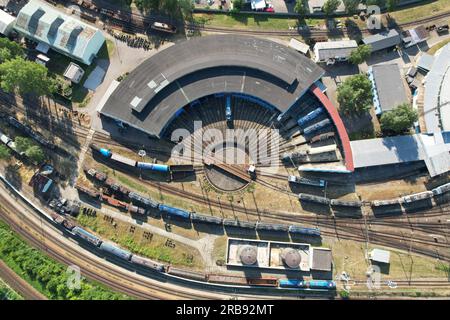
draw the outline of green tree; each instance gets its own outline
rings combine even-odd
[[[384,8],[386,5],[386,0],[367,0],[366,3],[368,5],[376,5],[380,7],[380,8]]]
[[[146,11],[150,10],[157,11],[159,10],[161,2],[160,0],[135,0],[135,3],[138,9],[142,11]]]
[[[11,41],[7,38],[0,38],[0,63],[2,63],[8,60],[10,60],[16,57],[22,57],[24,54],[22,47],[17,43],[13,41]]]
[[[362,74],[358,74],[350,77],[343,82],[337,89],[337,94],[338,101],[340,105],[340,111],[345,114],[361,114],[367,111],[371,108],[373,101],[372,85],[370,81],[366,75]]]
[[[356,10],[361,2],[360,0],[343,0],[343,3],[345,6],[346,13],[351,14],[353,14]]]
[[[236,12],[240,12],[242,10],[244,3],[244,1],[242,0],[234,0],[232,1],[233,5],[233,11]]]
[[[305,3],[303,0],[296,0],[296,3],[294,9],[295,12],[303,16],[307,13],[307,11]]]
[[[25,151],[25,155],[33,162],[38,163],[38,164],[43,162],[45,159],[45,154],[41,147],[35,145],[33,146],[32,146]]]
[[[341,0],[327,0],[323,6],[322,11],[328,16],[334,13],[337,9],[341,3]]]
[[[56,81],[48,76],[48,71],[46,67],[31,61],[25,60],[21,57],[17,57],[0,64],[0,88],[7,92],[12,92],[16,91],[21,94],[32,93],[41,96],[50,94],[56,91]]]
[[[370,56],[371,52],[371,46],[369,45],[360,45],[360,46],[351,52],[349,59],[350,63],[357,65],[362,63]]]
[[[17,136],[14,141],[17,149],[20,152],[25,152],[31,147],[35,144],[33,142],[30,138],[24,137]]]
[[[386,0],[386,7],[388,11],[394,11],[397,6],[399,2],[399,0]]]
[[[413,109],[411,107],[407,102],[398,106],[394,109],[383,113],[380,120],[382,130],[389,134],[400,134],[406,132],[413,126],[414,122],[418,120],[417,112]]]
[[[2,144],[1,146],[0,144],[0,159],[6,160],[4,159],[9,159],[11,154],[10,149],[6,146]]]

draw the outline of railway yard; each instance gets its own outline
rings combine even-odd
[[[429,159],[363,168],[355,166],[359,151],[352,147],[346,116],[333,104],[330,92],[322,88],[323,77],[329,77],[329,69],[285,45],[287,37],[295,36],[320,42],[351,34],[352,29],[326,30],[254,30],[219,27],[206,24],[162,21],[133,13],[117,14],[110,10],[99,11],[90,1],[78,1],[84,22],[96,27],[101,20],[106,39],[117,42],[124,30],[144,38],[150,29],[164,42],[171,42],[172,34],[178,33],[172,45],[157,50],[144,41],[132,49],[146,57],[118,81],[107,75],[108,83],[102,84],[85,107],[74,108],[50,97],[35,97],[0,91],[0,137],[12,157],[0,160],[0,219],[30,245],[64,266],[80,266],[82,276],[135,299],[347,299],[369,299],[449,298],[450,294],[450,166],[448,152],[431,165]],[[27,137],[45,152],[45,161],[36,164],[18,146],[17,137]],[[449,11],[395,25],[401,30],[449,19]],[[14,289],[26,299],[44,299],[44,295],[20,282]],[[128,58],[117,53],[109,62],[120,64]],[[4,280],[14,281],[14,275],[5,269]],[[191,36],[189,40],[179,39],[180,30]],[[442,130],[441,139],[446,139],[448,131]],[[368,29],[360,29],[362,35],[370,34]],[[439,165],[439,174],[429,173]],[[65,5],[71,1],[55,1]]]

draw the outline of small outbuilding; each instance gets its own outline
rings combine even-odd
[[[362,40],[364,44],[371,46],[371,52],[374,52],[394,47],[400,44],[402,40],[399,33],[394,29],[390,29],[390,30],[366,37]]]
[[[81,67],[76,64],[72,62],[71,62],[64,72],[64,77],[74,83],[78,84],[81,80],[85,72],[84,71]]]
[[[328,272],[332,270],[332,253],[330,249],[326,248],[313,248],[312,261],[312,265],[311,269],[318,271],[326,271]]]
[[[374,249],[369,253],[369,257],[371,261],[380,263],[389,264],[390,262],[390,252],[385,250],[379,249]]]
[[[357,48],[358,46],[355,40],[343,40],[339,41],[318,42],[314,46],[315,62],[325,62],[328,64],[333,64],[334,62],[347,61],[350,56],[351,52]]]
[[[8,36],[11,31],[12,31],[15,21],[16,18],[13,16],[2,10],[0,10],[0,34],[5,35],[3,36]]]
[[[309,51],[309,46],[306,44],[294,38],[293,37],[290,41],[289,46],[290,47],[299,52],[305,55],[307,55]]]

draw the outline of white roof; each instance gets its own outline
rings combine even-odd
[[[264,9],[266,7],[266,3],[265,0],[251,0],[251,8],[254,9]]]
[[[65,71],[64,74],[65,77],[72,80],[78,78],[78,76],[79,74],[84,72],[82,68],[79,66],[71,62]]]
[[[373,249],[370,253],[370,259],[373,261],[384,263],[389,263],[390,259],[390,252],[385,250],[377,249]]]
[[[321,61],[326,60],[332,58],[345,58],[349,57],[351,52],[356,48],[357,48],[357,44],[355,40],[340,40],[342,41],[337,41],[319,42],[314,45],[314,50],[316,57],[316,61]]]
[[[289,46],[294,49],[304,54],[307,54],[309,50],[309,46],[306,44],[294,38],[293,37],[290,41]]]
[[[425,82],[424,107],[424,116],[427,132],[450,131],[450,44],[448,44],[436,53],[434,59],[434,63],[426,77]]]
[[[8,33],[8,29],[12,26],[15,20],[15,18],[4,11],[2,10],[0,10],[0,33],[3,34]]]
[[[418,60],[417,65],[417,67],[427,71],[431,70],[434,62],[434,56],[427,54],[428,53],[423,53]]]

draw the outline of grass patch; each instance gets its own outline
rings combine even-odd
[[[440,42],[431,47],[427,52],[428,54],[433,55],[440,49],[449,43],[450,43],[450,39],[446,39],[446,40]]]
[[[392,18],[394,18],[397,23],[403,23],[412,22],[422,18],[434,15],[445,12],[450,10],[450,0],[439,0],[431,2],[421,5],[417,5],[411,8],[408,8],[389,13]]]
[[[52,259],[30,246],[15,233],[4,223],[0,221],[0,257],[15,273],[19,275],[36,289],[44,295],[52,299],[65,300],[112,300],[129,299],[128,296],[111,291],[99,284],[89,281],[85,278],[81,278],[80,288],[76,288],[70,289],[67,285],[69,275],[66,273],[67,267]]]

